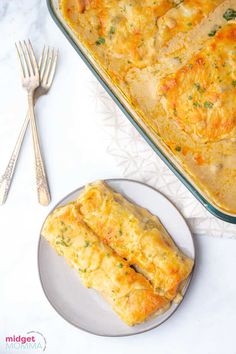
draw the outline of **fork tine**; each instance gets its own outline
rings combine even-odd
[[[34,72],[32,64],[29,53],[28,47],[25,40],[24,42],[23,40],[22,48],[23,46],[23,53],[25,60],[27,68],[29,75],[30,76],[34,75]]]
[[[58,58],[58,50],[54,49],[53,50],[53,59],[51,65],[47,83],[50,87],[52,83],[52,81],[53,81],[56,69],[57,62]]]
[[[26,72],[25,63],[22,57],[22,52],[19,46],[19,44],[20,42],[16,43],[15,44],[15,45],[18,56],[20,62],[21,74],[22,78],[26,77]]]
[[[38,65],[40,77],[40,81],[42,77],[41,73],[42,69],[42,63],[44,56],[45,51],[45,47],[44,45],[43,50],[40,57]]]
[[[26,46],[27,48],[27,52],[29,55],[31,66],[31,67],[33,70],[35,76],[39,76],[38,66],[35,56],[32,45],[29,39],[28,41],[28,45]]]
[[[47,84],[49,74],[53,58],[53,49],[51,48],[49,48],[49,53],[47,62],[45,72],[43,79],[44,84]]]
[[[49,53],[49,47],[46,47],[46,48],[43,54],[42,61],[40,76],[41,76],[41,82],[43,79],[46,67],[46,65]]]
[[[19,41],[19,48],[22,61],[24,66],[25,78],[28,78],[30,75],[30,73],[27,60],[25,53],[25,50],[23,45],[21,41]]]
[[[29,77],[30,75],[30,73],[28,63],[27,58],[25,54],[25,48],[23,44],[24,42],[22,44],[21,40],[19,43],[21,51],[22,57],[24,59],[25,67],[25,71],[26,75],[24,76]]]

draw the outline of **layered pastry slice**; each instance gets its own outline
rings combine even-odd
[[[191,272],[193,265],[193,261],[182,253],[177,247],[157,217],[153,215],[145,209],[131,203],[121,195],[112,190],[108,185],[103,182],[97,182],[87,186],[78,199],[77,203],[84,220],[89,226],[100,238],[104,243],[108,245],[118,254],[127,260],[129,264],[134,265],[138,271],[142,272],[146,278],[150,280],[155,289],[156,293],[171,300],[175,298],[184,282]]]
[[[154,293],[153,288],[145,277],[131,268],[127,262],[114,252],[111,248],[104,244],[100,240],[83,221],[76,205],[72,203],[56,209],[47,219],[42,230],[42,234],[59,255],[62,255],[70,266],[77,270],[83,283],[86,287],[95,289],[109,302],[114,310],[125,323],[131,326],[135,325],[144,321],[151,316],[162,312],[168,308],[169,304],[168,300]]]

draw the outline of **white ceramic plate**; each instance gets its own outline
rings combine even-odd
[[[80,281],[78,273],[67,265],[63,258],[59,256],[55,252],[44,238],[40,236],[38,251],[38,265],[40,278],[43,289],[47,298],[56,311],[66,320],[77,327],[91,333],[104,336],[121,336],[132,335],[144,332],[154,328],[161,324],[170,317],[179,305],[173,303],[167,312],[142,324],[132,327],[130,327],[123,323],[105,300],[94,290],[85,288]],[[194,245],[191,233],[183,217],[168,199],[151,187],[139,182],[125,179],[113,179],[105,181],[112,187],[130,200],[147,209],[154,214],[157,215],[172,237],[178,246],[183,250],[185,254],[195,260],[195,252]],[[76,199],[79,195],[83,187],[81,187],[63,199],[57,206],[60,206]],[[185,294],[190,282],[191,276],[190,276],[184,288],[183,294]]]

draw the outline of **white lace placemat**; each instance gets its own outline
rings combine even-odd
[[[107,150],[109,154],[113,156],[122,172],[124,177],[142,181],[156,188],[169,198],[180,210],[187,220],[193,232],[200,235],[234,238],[236,238],[236,225],[231,224],[224,222],[210,214],[192,194],[187,189],[169,169],[155,153],[128,120],[98,82],[94,81],[90,83],[91,87],[92,102],[96,101],[96,111],[101,117],[101,123],[103,127],[108,135],[108,145]]]

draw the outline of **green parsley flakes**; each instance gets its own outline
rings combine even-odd
[[[216,29],[212,30],[208,33],[209,38],[210,37],[216,36],[215,35],[217,31]]]
[[[96,42],[96,45],[100,45],[105,43],[105,38],[101,37],[100,36]]]
[[[212,109],[214,105],[213,103],[209,101],[205,101],[204,103],[204,107],[207,108]]]
[[[233,8],[228,8],[224,14],[223,13],[223,18],[227,21],[228,21],[232,20],[236,18],[236,10],[232,9]]]
[[[89,241],[85,241],[85,245],[84,246],[85,248],[89,247],[90,243]]]
[[[205,91],[204,87],[203,89],[199,83],[194,83],[194,87],[196,88],[198,92],[202,93]]]
[[[113,26],[111,26],[109,32],[109,34],[110,36],[114,34],[115,32],[115,27]]]
[[[222,27],[217,25],[215,26],[214,26],[212,30],[208,33],[208,36],[211,37],[215,36],[216,32]]]

